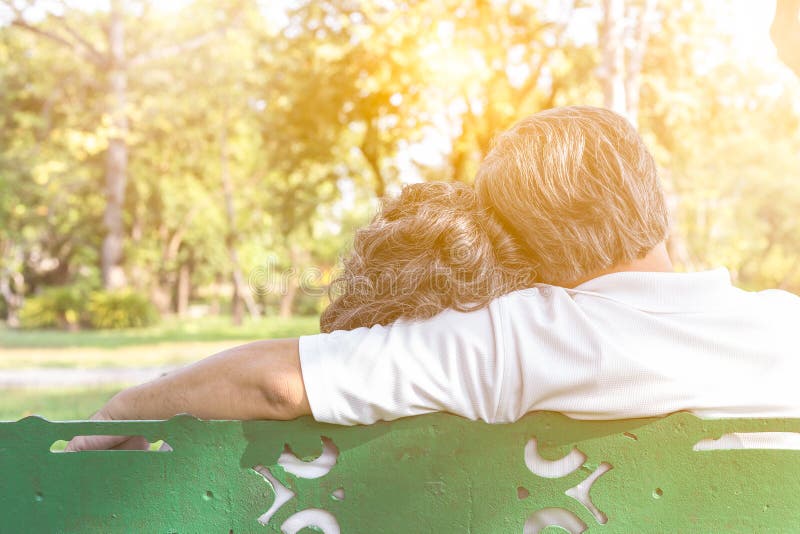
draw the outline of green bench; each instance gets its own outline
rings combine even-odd
[[[511,425],[489,425],[439,413],[361,427],[323,425],[306,418],[288,422],[200,421],[187,415],[157,422],[51,422],[34,417],[0,425],[0,533],[81,532],[216,533],[283,532],[370,533],[472,533],[601,532],[605,533],[728,532],[792,532],[800,530],[800,453],[793,450],[712,450],[716,439],[731,433],[800,432],[800,419],[701,420],[684,412],[664,418],[612,421],[575,421],[558,414],[537,412]],[[53,444],[82,434],[138,435],[167,442],[172,451],[91,451],[75,453],[50,452]]]

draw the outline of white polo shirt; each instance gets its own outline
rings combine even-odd
[[[341,424],[365,424],[440,410],[489,422],[511,422],[532,411],[551,410],[579,419],[610,419],[652,416],[687,410],[701,417],[800,417],[800,297],[780,290],[749,292],[733,287],[727,269],[696,273],[622,272],[601,276],[572,289],[543,285],[499,297],[486,308],[469,314],[448,310],[428,320],[300,337],[300,356],[303,378],[314,417],[319,421]]]

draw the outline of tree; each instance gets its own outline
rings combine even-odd
[[[657,0],[642,0],[638,2],[629,0],[603,0],[603,13],[599,43],[601,58],[599,73],[603,90],[603,103],[605,107],[626,116],[637,127],[640,95],[640,80],[643,63],[657,5]]]
[[[718,26],[719,13],[709,10],[705,2],[662,2],[658,30],[653,33],[644,62],[640,127],[653,150],[673,204],[673,234],[680,237],[676,251],[672,238],[670,252],[680,269],[701,269],[725,265],[729,267],[736,282],[748,288],[776,287],[798,288],[798,275],[794,273],[792,248],[797,230],[794,217],[788,215],[797,204],[797,154],[800,149],[800,124],[795,106],[796,88],[785,86],[768,67],[738,56],[729,41],[734,35],[721,33]]]
[[[35,2],[26,3],[20,8],[15,0],[3,0],[2,4],[12,12],[11,25],[65,48],[74,56],[94,68],[100,78],[105,80],[103,91],[105,98],[104,114],[109,120],[105,172],[105,207],[103,222],[106,231],[101,250],[101,264],[103,284],[108,288],[122,287],[127,283],[122,263],[125,238],[123,212],[128,176],[129,142],[129,79],[139,70],[158,60],[183,53],[203,46],[222,33],[238,16],[240,5],[229,10],[232,15],[205,31],[177,40],[167,33],[148,35],[145,42],[132,42],[126,36],[126,27],[131,17],[126,11],[121,0],[111,0],[109,9],[100,25],[100,31],[77,31],[80,22],[86,23],[87,14],[76,10],[64,0],[57,3],[57,11],[48,11],[46,19],[41,22],[33,22],[30,12],[48,8]],[[138,3],[139,16],[137,21],[143,28],[149,21],[150,3]]]
[[[424,122],[420,90],[424,83],[423,69],[418,54],[420,33],[427,32],[419,3],[409,2],[397,7],[370,2],[347,3],[327,1],[304,1],[289,10],[287,28],[264,45],[275,78],[269,81],[265,95],[280,102],[277,106],[285,134],[291,136],[298,151],[294,158],[343,162],[353,177],[374,191],[375,196],[382,197],[399,173],[395,158],[401,146],[419,139]],[[316,103],[312,108],[306,104],[310,101]]]
[[[74,58],[63,50],[45,45],[33,35],[7,30],[0,32],[0,131],[0,291],[11,319],[26,295],[45,285],[62,284],[75,278],[91,279],[100,243],[94,229],[99,225],[102,214],[102,198],[93,177],[103,166],[95,132],[87,129],[87,124],[101,122],[90,79],[86,79],[78,69]]]
[[[490,2],[482,0],[452,0],[437,4],[437,25],[431,35],[432,43],[426,51],[431,70],[430,76],[436,83],[433,105],[450,111],[448,130],[451,148],[447,158],[450,179],[469,182],[473,179],[477,166],[491,147],[493,137],[521,117],[586,94],[589,69],[592,65],[590,45],[572,40],[567,31],[570,22],[583,3],[579,1],[562,3],[558,12],[548,8],[547,2]]]
[[[244,24],[228,30],[225,39],[194,52],[188,60],[177,63],[174,58],[162,58],[157,65],[161,74],[139,80],[144,97],[138,115],[139,137],[134,171],[140,182],[131,189],[136,201],[126,208],[134,214],[134,226],[137,230],[137,248],[152,251],[136,257],[143,271],[158,274],[148,282],[155,285],[161,307],[173,307],[179,314],[185,310],[197,282],[230,281],[232,318],[237,325],[243,321],[245,310],[253,317],[260,313],[247,284],[246,267],[240,253],[241,245],[266,229],[251,220],[252,214],[263,211],[265,197],[255,190],[257,167],[262,160],[254,93],[250,91],[248,77],[263,75],[241,69],[242,64],[253,64],[255,47],[254,32]],[[247,21],[260,22],[259,12],[248,12]],[[195,17],[213,17],[214,11],[195,11]]]
[[[112,4],[51,1],[0,0],[1,15],[16,25],[0,25],[0,313],[12,318],[24,297],[47,287],[75,284],[97,288],[110,264],[109,220],[116,218],[124,244],[123,266],[130,286],[153,299],[164,312],[187,313],[189,302],[208,301],[218,311],[220,298],[230,299],[236,319],[265,310],[286,315],[318,309],[313,296],[303,294],[297,274],[314,262],[323,286],[340,251],[377,206],[376,199],[410,178],[470,181],[493,136],[523,116],[555,105],[608,103],[632,118],[654,153],[677,219],[670,247],[679,269],[729,265],[738,284],[754,288],[776,285],[800,289],[796,212],[800,207],[796,158],[800,146],[795,84],[780,84],[767,65],[752,65],[735,56],[719,14],[699,0],[607,0],[603,3],[500,0],[295,1],[278,10],[283,22],[270,27],[273,4],[241,0],[180,2],[180,6],[137,0]],[[258,269],[272,256],[274,268],[290,275],[263,295]],[[112,51],[112,16],[121,18],[122,51]],[[615,65],[614,84],[603,76]],[[777,25],[796,20],[780,16]]]

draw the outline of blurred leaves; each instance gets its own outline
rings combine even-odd
[[[316,264],[326,277],[357,226],[369,218],[377,197],[396,190],[404,181],[435,179],[470,181],[493,136],[522,116],[556,105],[601,103],[597,39],[600,2],[493,0],[290,1],[285,3],[199,0],[174,6],[145,0],[126,3],[126,55],[132,58],[128,80],[129,162],[124,218],[126,240],[123,262],[132,286],[167,311],[180,311],[185,298],[215,301],[231,292],[231,250],[236,250],[244,275],[274,259],[280,269]],[[719,30],[720,11],[699,0],[662,0],[644,59],[639,121],[676,207],[676,229],[686,240],[686,269],[729,265],[740,284],[750,288],[777,286],[800,292],[800,229],[795,217],[800,207],[800,89],[795,79],[727,53],[731,36]],[[97,288],[102,227],[105,151],[112,133],[99,69],[57,44],[17,27],[0,24],[0,290],[7,304],[14,295],[30,296],[47,287],[78,283]],[[63,32],[65,21],[101,56],[106,8],[67,3],[67,9],[28,20],[39,28]],[[192,47],[187,54],[165,54],[173,46]],[[189,277],[189,298],[179,290],[181,277]],[[264,298],[261,306],[278,305]]]

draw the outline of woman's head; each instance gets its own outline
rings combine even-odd
[[[517,245],[496,220],[480,209],[473,189],[465,184],[436,182],[407,185],[398,198],[384,198],[381,211],[370,224],[356,232],[352,253],[345,259],[343,272],[332,284],[333,301],[322,315],[320,322],[322,332],[391,323],[399,319],[426,319],[448,308],[463,311],[470,311],[483,307],[496,297],[531,285],[534,277],[529,264]]]

